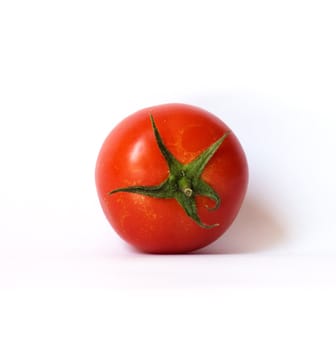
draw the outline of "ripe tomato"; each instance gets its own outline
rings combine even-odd
[[[248,170],[245,155],[237,138],[221,120],[205,110],[185,104],[166,104],[143,109],[131,115],[119,123],[106,138],[99,153],[96,166],[96,186],[102,208],[108,220],[117,233],[126,241],[142,251],[156,253],[179,253],[188,252],[206,246],[221,236],[233,222],[240,208],[247,188]]]

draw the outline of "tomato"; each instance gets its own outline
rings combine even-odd
[[[165,104],[140,110],[121,121],[110,133],[105,140],[98,155],[95,174],[98,196],[105,216],[117,233],[127,242],[141,251],[152,253],[185,253],[204,247],[219,238],[233,222],[240,208],[247,189],[248,177],[248,167],[244,152],[237,138],[227,125],[214,115],[200,108],[184,104]]]

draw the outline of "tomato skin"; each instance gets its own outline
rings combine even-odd
[[[229,130],[228,126],[212,114],[200,108],[183,104],[166,104],[143,109],[131,115],[122,121],[112,130],[103,143],[97,159],[95,176],[98,195],[101,205],[107,219],[118,234],[127,242],[142,251],[153,253],[184,253],[204,247],[219,238],[233,222],[240,208],[247,189],[248,177],[248,167],[244,152],[238,140],[232,131],[222,144],[206,166],[201,178],[210,185],[221,198],[221,205],[217,210],[209,211],[207,207],[213,206],[213,202],[205,197],[197,196],[196,200],[199,216],[207,224],[219,223],[219,226],[208,229],[202,228],[189,217],[175,199],[160,199],[133,193],[120,192],[112,195],[108,192],[117,188],[139,185],[144,186],[153,186],[161,183],[168,177],[168,166],[156,143],[149,117],[151,113],[165,144],[171,153],[183,164],[189,163]]]

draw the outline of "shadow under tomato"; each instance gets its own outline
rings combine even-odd
[[[273,248],[286,240],[286,232],[284,226],[279,221],[269,208],[252,198],[247,197],[243,205],[237,218],[229,230],[221,237],[216,241],[208,246],[194,252],[194,254],[230,254],[253,253]]]

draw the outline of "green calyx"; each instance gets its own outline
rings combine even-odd
[[[195,197],[198,195],[207,197],[215,202],[214,207],[207,209],[212,210],[217,209],[220,205],[221,200],[219,196],[212,187],[202,180],[201,176],[205,167],[216,152],[225,139],[230,133],[229,131],[211,145],[192,161],[187,164],[180,163],[166,147],[157,128],[152,115],[149,115],[157,144],[168,165],[169,173],[167,179],[157,186],[133,186],[115,189],[108,193],[111,195],[120,192],[128,192],[158,198],[166,199],[170,198],[177,200],[187,215],[193,219],[200,227],[209,229],[219,225],[217,224],[208,225],[202,222],[198,215]]]

